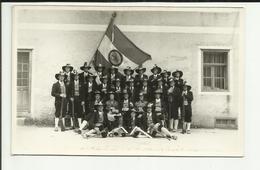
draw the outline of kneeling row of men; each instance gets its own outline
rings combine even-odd
[[[101,88],[94,87],[95,81],[94,82],[95,77],[88,72],[86,81],[77,74],[73,74],[73,82],[72,84],[68,73],[72,71],[73,67],[67,65],[62,67],[64,71],[57,74],[55,76],[58,82],[53,85],[52,94],[55,98],[55,106],[56,110],[55,115],[55,131],[58,131],[58,122],[60,117],[64,121],[65,114],[69,111],[74,118],[78,118],[79,129],[78,132],[81,133],[84,128],[91,128],[97,119],[93,118],[98,109],[97,104],[101,103],[105,105],[104,111],[110,123],[106,124],[106,129],[110,131],[121,126],[127,132],[134,129],[135,125],[141,130],[146,131],[148,126],[147,124],[149,117],[147,117],[147,111],[149,107],[153,107],[152,112],[156,115],[162,114],[159,116],[152,116],[153,123],[155,123],[157,131],[162,130],[165,134],[167,129],[161,127],[166,127],[168,123],[169,130],[173,130],[173,126],[173,119],[178,121],[178,108],[181,107],[182,112],[185,113],[183,117],[185,128],[187,124],[187,132],[188,134],[191,120],[191,102],[193,99],[192,92],[190,91],[191,87],[186,84],[179,84],[177,80],[170,77],[165,84],[158,74],[161,70],[157,65],[151,70],[157,78],[155,82],[149,78],[149,80],[142,76],[145,69],[142,69],[137,76],[144,78],[138,82],[142,87],[149,87],[147,88],[140,88],[133,93],[133,90],[136,86],[136,82],[131,77],[127,80],[124,81],[125,87],[120,86],[120,79],[116,78],[113,83],[114,87],[112,88],[104,88],[103,85],[108,83],[107,82],[106,76],[101,76]],[[124,70],[126,75],[123,79],[127,78],[129,72],[133,73],[131,69],[128,68]],[[85,74],[89,68],[85,63],[82,69],[84,72],[81,74]],[[153,106],[147,104],[148,102],[152,102]],[[63,132],[65,127],[60,127]],[[177,131],[177,126],[175,126],[174,130]],[[86,87],[90,87],[92,88],[82,88],[82,86]],[[81,89],[85,89],[83,93]],[[78,79],[82,79],[79,82]],[[113,113],[111,117],[110,113]]]

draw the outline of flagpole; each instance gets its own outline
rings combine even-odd
[[[102,36],[102,37],[96,49],[98,49],[99,48],[101,43],[105,36],[107,30],[112,23],[113,23],[116,16],[116,12],[114,12],[113,11],[112,16],[108,25],[106,29],[106,30]],[[88,66],[90,66],[90,65],[93,61],[95,57],[95,54],[97,50],[96,50],[89,63]],[[113,37],[113,33],[112,31],[112,35]]]

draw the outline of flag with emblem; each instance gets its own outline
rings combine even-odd
[[[139,48],[130,40],[123,33],[114,23],[115,15],[115,13],[114,13],[109,24],[103,37],[92,59],[90,64],[94,66],[94,67],[98,65],[99,64],[101,64],[107,68],[111,67],[113,64],[113,66],[117,66],[119,71],[122,73],[124,68],[125,69],[128,65],[129,66],[134,69],[140,66],[146,61],[151,59],[151,56]]]

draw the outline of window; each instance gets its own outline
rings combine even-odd
[[[208,50],[202,50],[202,67],[203,65],[202,72],[202,91],[205,92],[215,92],[228,91],[229,86],[228,85],[228,62],[229,50],[215,50],[212,49]]]

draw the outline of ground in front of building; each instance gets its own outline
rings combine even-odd
[[[190,134],[181,134],[180,132],[174,133],[178,138],[178,140],[168,140],[164,138],[155,138],[151,139],[143,137],[139,138],[127,137],[88,138],[84,139],[81,135],[77,134],[71,130],[63,132],[54,132],[54,128],[48,127],[24,126],[18,126],[13,129],[13,139],[12,154],[37,154],[44,155],[48,154],[53,155],[145,155],[186,156],[239,156],[243,155],[243,139],[239,130],[209,129],[192,129]]]

